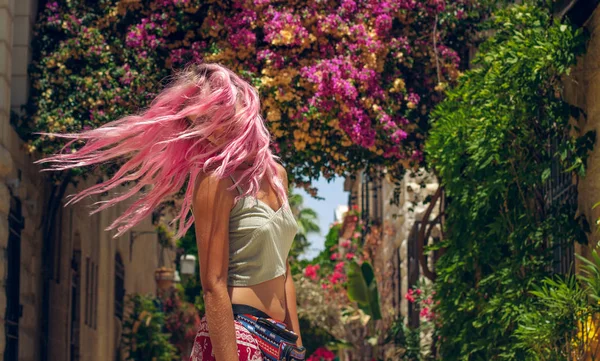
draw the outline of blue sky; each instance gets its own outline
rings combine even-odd
[[[338,205],[347,205],[348,199],[348,192],[343,191],[344,178],[337,178],[329,183],[323,177],[313,185],[319,190],[318,195],[325,200],[318,200],[313,198],[302,189],[295,189],[299,193],[304,197],[304,206],[315,210],[319,217],[319,222],[321,229],[321,234],[308,236],[311,243],[311,247],[305,256],[306,258],[310,259],[317,255],[323,248],[324,238],[329,229],[329,225],[334,221],[334,211]]]

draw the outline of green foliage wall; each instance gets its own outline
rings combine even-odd
[[[596,137],[592,132],[576,139],[569,137],[569,115],[578,111],[561,100],[561,76],[567,73],[585,47],[585,38],[581,31],[554,19],[545,7],[532,5],[518,5],[497,13],[492,26],[495,35],[480,47],[474,67],[460,78],[458,86],[448,92],[447,98],[432,113],[432,130],[426,146],[428,160],[441,179],[448,198],[445,247],[446,252],[437,264],[437,286],[440,356],[444,361],[461,360],[524,360],[524,350],[515,340],[514,335],[519,315],[536,307],[529,293],[535,284],[548,275],[552,267],[552,244],[565,244],[585,240],[585,220],[575,217],[575,207],[548,202],[544,192],[553,164],[581,176],[584,172],[586,156]],[[553,139],[558,140],[558,148],[549,147]]]

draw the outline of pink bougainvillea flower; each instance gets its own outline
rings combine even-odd
[[[333,253],[330,257],[330,261],[331,260],[333,261],[338,259],[339,258],[339,254],[336,252],[337,253]]]
[[[341,244],[342,247],[347,248],[351,246],[351,241],[347,239],[348,240],[343,241]]]
[[[308,359],[307,357],[307,361],[331,361],[335,359],[336,355],[331,351],[324,347],[319,347]]]
[[[344,269],[345,265],[346,264],[342,261],[340,262],[339,262],[335,265],[334,269],[336,272],[340,272]]]
[[[355,254],[350,252],[351,253],[347,253],[346,255],[346,259],[350,260],[354,258],[355,256]]]
[[[335,285],[336,284],[343,280],[345,278],[344,274],[338,271],[334,271],[334,272],[331,276],[330,274],[329,280],[331,283]]]
[[[429,321],[433,320],[435,317],[435,315],[432,310],[428,307],[423,307],[420,312],[420,317],[424,318]]]
[[[409,302],[414,303],[416,300],[413,289],[409,289],[405,297]]]
[[[361,170],[365,163],[389,168],[395,175],[403,167],[411,168],[424,162],[422,121],[442,98],[436,88],[440,84],[454,85],[459,76],[461,50],[473,41],[470,29],[487,10],[474,0],[367,0],[311,1],[307,2],[258,0],[211,1],[187,0],[108,1],[101,7],[77,7],[66,1],[49,0],[36,23],[38,36],[48,41],[32,64],[39,75],[31,102],[39,105],[26,117],[32,121],[27,133],[79,132],[85,125],[95,129],[135,108],[145,108],[154,97],[153,91],[162,87],[164,79],[188,63],[222,63],[257,88],[261,98],[261,111],[269,115],[266,124],[273,138],[272,148],[295,171],[296,182],[312,193],[311,182],[321,174],[327,179]],[[35,137],[28,146],[28,152],[60,153],[65,144],[46,137]],[[349,221],[357,219],[358,205],[352,205]],[[76,70],[63,65],[74,61],[82,63]],[[51,37],[58,29],[65,37]],[[170,113],[168,122],[180,122]]]
[[[320,268],[320,265],[307,265],[305,269],[304,270],[304,275],[314,281],[318,278],[318,276],[317,272]]]

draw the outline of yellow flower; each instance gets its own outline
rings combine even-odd
[[[288,43],[290,43],[293,37],[293,35],[291,31],[285,29],[280,31],[280,34],[285,42]]]
[[[295,139],[297,140],[301,140],[305,137],[305,133],[301,130],[299,129],[295,129],[293,133]]]
[[[276,96],[275,97],[277,101],[284,102],[288,102],[293,100],[297,97],[290,91],[285,91],[287,92],[276,92]]]
[[[275,37],[272,42],[273,45],[288,45],[292,43],[293,39],[293,33],[292,29],[288,28],[284,28],[279,32],[279,36]]]
[[[302,141],[300,141],[296,140],[295,142],[294,140],[294,144],[297,150],[300,151],[304,150],[306,147],[306,142]]]
[[[391,88],[390,92],[400,92],[404,90],[405,88],[405,83],[402,78],[398,78],[394,80],[392,90]]]
[[[408,108],[410,109],[414,109],[416,108],[416,104],[412,102],[408,102],[407,105]]]

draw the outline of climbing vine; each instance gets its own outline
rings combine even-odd
[[[509,8],[497,13],[493,23],[494,35],[480,47],[473,69],[466,72],[444,100],[432,112],[432,129],[426,147],[429,162],[440,177],[447,196],[446,240],[441,245],[446,251],[437,264],[437,298],[440,302],[436,309],[440,324],[440,357],[444,360],[523,360],[525,350],[513,339],[519,315],[536,307],[530,294],[534,285],[548,275],[552,265],[552,249],[586,241],[586,221],[575,217],[576,205],[552,202],[545,190],[552,169],[561,169],[574,177],[584,175],[586,157],[595,140],[594,132],[571,138],[575,130],[569,123],[570,115],[578,116],[579,111],[562,100],[561,76],[566,75],[585,47],[585,38],[581,30],[552,17],[547,7],[530,3]],[[552,147],[553,139],[559,147]]]
[[[571,135],[578,132],[569,121],[572,115],[577,119],[581,113],[562,99],[561,77],[567,74],[585,47],[585,38],[582,31],[553,17],[545,5],[529,3],[504,9],[496,14],[493,24],[494,35],[481,46],[473,68],[460,77],[458,84],[432,112],[432,129],[426,147],[428,161],[440,177],[447,196],[446,240],[441,245],[446,251],[437,264],[437,300],[436,313],[439,318],[439,356],[444,360],[525,360],[525,349],[514,337],[519,316],[538,307],[530,294],[536,284],[552,270],[552,253],[555,248],[586,241],[586,221],[575,217],[576,205],[552,201],[545,190],[551,175],[551,169],[561,169],[575,178],[584,174],[587,154],[595,142],[595,133]]]

